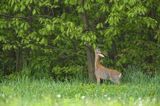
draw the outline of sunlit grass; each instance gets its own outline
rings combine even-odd
[[[157,106],[160,105],[159,99],[160,95],[160,88],[158,83],[155,79],[148,82],[140,83],[125,83],[125,82],[120,85],[117,85],[105,83],[101,85],[97,85],[94,83],[84,83],[79,81],[67,82],[55,82],[52,80],[31,80],[27,78],[25,79],[20,79],[8,81],[2,81],[2,83],[0,83],[0,106],[54,106],[52,105],[59,106],[85,106],[83,105],[91,106],[95,105],[102,106],[102,105],[106,106],[113,105],[117,106],[128,105],[136,105],[143,106],[141,105],[149,106],[153,105]]]

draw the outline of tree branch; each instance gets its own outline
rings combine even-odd
[[[27,20],[31,18],[53,18],[53,16],[45,15],[41,15],[27,16],[16,16],[5,14],[0,14],[0,17],[10,19],[26,19]]]

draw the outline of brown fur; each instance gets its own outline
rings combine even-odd
[[[103,56],[99,50],[96,50],[95,53],[95,73],[97,81],[98,85],[99,84],[101,79],[103,79],[107,80],[108,79],[117,84],[121,83],[120,82],[120,81],[122,74],[116,70],[104,67],[99,61],[101,55],[102,56]]]

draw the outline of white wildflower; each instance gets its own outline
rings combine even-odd
[[[104,97],[107,97],[109,95],[105,94]]]
[[[61,95],[59,94],[58,93],[57,98],[61,98]]]
[[[108,101],[112,100],[110,99],[112,98],[108,97]]]
[[[5,97],[5,95],[3,94],[0,95],[3,97]]]
[[[143,99],[140,97],[137,99],[140,101]]]
[[[85,99],[85,96],[81,96],[81,99]]]

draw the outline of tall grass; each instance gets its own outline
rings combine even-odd
[[[126,105],[137,105],[156,106],[160,105],[160,101],[158,101],[160,98],[160,88],[159,84],[160,78],[159,76],[157,76],[150,78],[142,73],[135,73],[131,71],[133,73],[128,73],[128,75],[124,75],[124,76],[120,85],[115,85],[107,81],[100,85],[98,85],[95,83],[84,82],[80,80],[68,81],[63,82],[57,81],[55,81],[51,79],[41,79],[37,80],[29,77],[25,75],[21,75],[21,77],[17,77],[13,79],[3,80],[1,81],[0,86],[0,106],[54,106],[52,105],[59,106],[76,106],[74,105],[83,106],[85,105],[90,106],[103,106],[101,105],[108,106],[113,105],[117,106]]]

